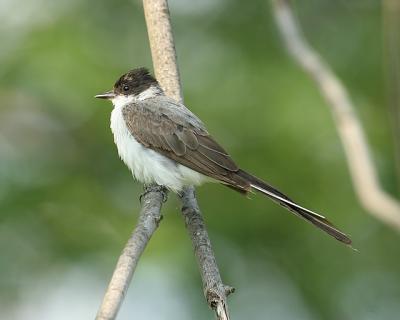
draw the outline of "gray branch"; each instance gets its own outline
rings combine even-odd
[[[314,80],[321,93],[325,98],[334,117],[335,125],[343,145],[354,187],[360,202],[369,213],[388,225],[400,231],[400,205],[399,201],[383,190],[379,182],[377,173],[370,154],[369,146],[359,119],[356,114],[354,106],[345,87],[319,55],[307,42],[302,35],[300,27],[293,16],[289,0],[272,0],[276,22],[289,53],[292,57]]]
[[[137,225],[123,251],[119,259],[97,315],[96,320],[111,320],[115,319],[119,310],[140,257],[152,235],[156,230],[161,219],[161,207],[167,196],[165,188],[155,185],[145,187],[145,192],[141,198],[142,207]],[[183,191],[181,196],[183,204],[182,213],[185,218],[185,223],[191,237],[202,277],[205,296],[210,307],[214,309],[219,320],[229,320],[229,316],[226,301],[226,296],[233,292],[233,288],[223,285],[221,279],[208,236],[195,196],[193,187],[189,187]],[[163,0],[143,0],[144,9],[150,45],[156,77],[167,94],[178,101],[182,101],[180,81],[167,1]]]
[[[141,201],[142,207],[140,213],[138,222],[119,259],[95,320],[110,320],[115,319],[125,296],[130,282],[140,257],[151,237],[157,228],[162,218],[161,211],[162,202],[166,200],[167,195],[166,190],[162,187],[154,185],[145,187],[144,193],[141,197]]]
[[[193,186],[183,190],[181,197],[183,202],[182,213],[185,219],[186,226],[190,234],[193,245],[199,266],[203,283],[205,297],[209,305],[216,313],[218,320],[229,320],[229,316],[226,298],[229,293],[233,292],[232,288],[223,285],[211,246],[211,245],[195,195]],[[168,95],[178,101],[183,101],[176,55],[167,0],[143,0],[145,15],[148,31],[153,62],[156,76],[160,84]]]
[[[167,0],[143,0],[144,10],[150,45],[155,75],[158,81],[166,94],[177,101],[183,101],[178,66],[170,18],[170,15]]]
[[[212,249],[211,244],[195,195],[195,191],[193,187],[187,187],[181,195],[182,203],[182,212],[185,222],[186,227],[192,240],[195,253],[201,273],[204,294],[210,307],[214,309],[218,319],[225,320],[229,319],[228,309],[226,299],[229,294],[234,292],[234,288],[227,286],[222,283],[221,278]]]

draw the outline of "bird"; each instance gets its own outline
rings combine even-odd
[[[202,121],[183,104],[167,96],[157,80],[146,68],[140,67],[123,74],[115,83],[111,90],[94,97],[111,101],[113,105],[110,124],[116,146],[120,157],[130,170],[135,179],[145,184],[155,183],[179,194],[186,185],[198,186],[206,182],[218,182],[242,194],[246,195],[255,190],[261,193],[279,204],[297,216],[309,222],[344,244],[351,246],[352,240],[335,226],[325,217],[298,204],[270,184],[240,168],[225,149],[210,135]]]

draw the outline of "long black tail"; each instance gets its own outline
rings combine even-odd
[[[296,215],[306,220],[327,233],[331,236],[344,243],[351,246],[352,240],[348,236],[339,230],[330,222],[323,216],[305,208],[297,204],[285,195],[280,192],[265,182],[258,178],[242,170],[239,170],[238,175],[249,183],[252,188],[262,193],[278,203],[292,212]]]

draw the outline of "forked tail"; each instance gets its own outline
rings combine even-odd
[[[308,221],[314,225],[327,233],[331,236],[344,243],[347,245],[351,245],[352,241],[348,236],[339,230],[329,221],[323,216],[310,210],[300,206],[294,202],[289,198],[265,182],[258,178],[242,170],[239,170],[238,175],[249,183],[252,188],[262,193],[278,203],[292,212],[296,215]]]

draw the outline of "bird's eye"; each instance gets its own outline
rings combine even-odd
[[[128,85],[124,85],[123,88],[124,91],[128,91],[129,90],[129,86]]]

